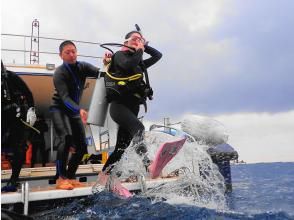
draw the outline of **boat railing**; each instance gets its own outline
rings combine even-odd
[[[66,40],[70,40],[74,42],[75,43],[83,44],[93,46],[99,46],[102,44],[98,42],[96,42],[84,41],[72,39],[68,39],[58,38],[48,37],[36,36],[19,34],[1,33],[2,42],[2,46],[1,51],[6,52],[19,53],[23,53],[24,64],[27,64],[26,59],[27,61],[27,54],[29,54],[39,58],[40,53],[41,54],[52,55],[59,55],[59,53],[50,51],[40,51],[39,48],[39,44],[36,50],[32,46],[33,43],[39,43],[40,39],[53,41],[57,41],[61,42]],[[11,38],[22,38],[23,40],[23,48],[16,48],[18,49],[9,48],[5,47],[5,44],[3,40],[4,37]],[[91,55],[83,54],[78,54],[79,57],[95,59],[101,59],[104,57]],[[27,49],[27,39],[30,39],[29,38],[33,39],[30,44],[30,49]],[[35,59],[37,60],[30,60],[30,64],[39,64],[39,59]],[[2,54],[2,58],[4,57]]]

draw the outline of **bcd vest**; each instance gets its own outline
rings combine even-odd
[[[139,99],[142,104],[146,101],[146,97],[149,95],[146,92],[148,87],[143,79],[143,75],[142,73],[138,73],[127,77],[121,77],[115,76],[118,74],[112,73],[109,71],[109,67],[110,66],[106,67],[106,71],[104,76],[106,92],[107,98],[109,102],[127,96],[133,95]]]

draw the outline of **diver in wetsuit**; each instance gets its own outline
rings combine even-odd
[[[162,56],[160,52],[146,44],[145,40],[140,32],[136,31],[131,31],[126,35],[124,45],[127,47],[123,47],[121,51],[116,52],[111,58],[111,62],[108,71],[112,76],[106,73],[105,78],[107,98],[110,103],[110,107],[109,111],[112,118],[119,126],[115,149],[111,154],[104,166],[102,170],[101,177],[107,174],[109,174],[115,163],[120,160],[122,155],[132,140],[136,146],[136,152],[143,157],[143,163],[147,168],[150,163],[150,159],[144,154],[148,151],[143,143],[144,126],[138,118],[139,109],[141,104],[146,104],[147,97],[152,98],[153,93],[151,88],[143,81],[144,70],[157,62]],[[113,80],[113,77],[119,78],[130,77],[127,81],[117,81]],[[144,52],[150,55],[150,58],[143,60],[143,54]],[[106,181],[101,180],[102,186]]]
[[[93,77],[97,78],[99,74],[99,69],[89,63],[77,61],[77,50],[75,44],[71,41],[65,41],[60,44],[59,50],[61,59],[63,60],[63,64],[56,69],[53,78],[55,93],[53,96],[53,102],[50,108],[53,124],[56,132],[56,136],[60,139],[57,156],[56,165],[56,177],[59,178],[56,184],[56,188],[70,190],[83,184],[75,180],[75,174],[84,154],[87,152],[87,147],[84,128],[83,124],[85,124],[87,119],[87,111],[81,108],[79,105],[84,88],[86,77]],[[67,160],[69,155],[69,151],[71,151],[72,155],[68,163],[68,169],[67,166]]]
[[[34,108],[34,103],[33,96],[30,90],[24,81],[17,75],[13,72],[7,71],[1,61],[1,133],[1,141],[2,153],[7,150],[11,149],[13,154],[11,159],[12,173],[11,177],[6,186],[2,187],[1,191],[15,191],[17,190],[19,175],[23,164],[25,159],[25,154],[27,147],[27,141],[31,130],[29,126],[33,126],[36,120],[36,116]]]

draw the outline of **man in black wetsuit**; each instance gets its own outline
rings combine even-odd
[[[55,89],[55,93],[53,96],[53,102],[50,107],[50,111],[52,115],[52,119],[56,133],[56,135],[60,140],[58,147],[56,166],[57,177],[59,177],[56,183],[56,188],[70,190],[76,187],[82,186],[82,184],[74,179],[79,164],[83,156],[87,151],[87,147],[83,122],[85,125],[87,118],[87,111],[81,108],[79,105],[84,88],[86,77],[93,77],[97,78],[99,74],[99,69],[89,63],[77,61],[77,50],[75,44],[71,41],[63,41],[59,48],[60,56],[64,63],[56,69],[53,78]],[[68,155],[70,150],[72,154],[67,166]]]
[[[30,132],[36,132],[29,128],[34,125],[36,119],[33,96],[30,90],[24,81],[17,75],[13,72],[6,70],[1,60],[1,131],[1,141],[2,153],[7,150],[12,150],[11,167],[12,165],[12,174],[6,186],[2,187],[0,191],[15,191],[17,190],[19,175],[25,159],[25,154],[27,147],[27,142]]]
[[[146,104],[147,97],[152,98],[153,91],[143,79],[144,70],[157,62],[162,56],[160,52],[146,44],[145,40],[140,32],[136,31],[130,31],[125,37],[124,46],[121,51],[116,52],[111,58],[111,63],[108,72],[105,76],[107,97],[110,104],[110,114],[112,118],[119,126],[116,145],[114,150],[106,162],[98,179],[99,184],[105,185],[108,175],[116,162],[120,160],[122,155],[133,139],[137,154],[142,155],[143,163],[147,168],[150,163],[150,161],[145,154],[147,150],[142,141],[145,129],[143,124],[138,118],[139,109],[141,104]],[[143,60],[143,54],[144,52],[150,55],[150,58]],[[113,77],[120,78],[130,78],[127,80],[113,80]]]

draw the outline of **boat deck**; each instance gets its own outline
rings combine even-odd
[[[24,203],[24,214],[28,214],[28,206],[29,202],[38,201],[54,200],[59,199],[87,196],[92,194],[92,186],[94,185],[97,178],[97,174],[101,171],[103,164],[92,164],[90,165],[80,165],[77,172],[77,176],[81,182],[83,181],[85,185],[84,187],[75,188],[72,190],[64,190],[56,189],[55,181],[50,181],[50,179],[53,180],[55,175],[55,167],[23,168],[20,175],[21,188],[16,192],[9,192],[1,193],[1,204],[7,204]],[[122,182],[122,185],[130,191],[144,191],[147,189],[153,188],[161,184],[177,180],[177,177],[161,177],[156,179],[152,179],[143,177],[141,178],[137,178],[138,181],[132,182]],[[11,174],[11,170],[1,170],[2,182],[8,181]]]
[[[52,178],[55,176],[56,172],[56,167],[54,166],[46,166],[46,167],[26,168],[22,168],[20,174],[19,179],[20,177],[20,181],[24,181],[29,179],[33,179]],[[86,165],[79,165],[79,167],[77,171],[77,176],[90,175],[96,175],[102,170],[103,164],[88,164]],[[1,182],[7,182],[10,177],[12,172],[10,168],[9,170],[1,170]]]
[[[37,168],[29,168],[29,173],[27,169],[23,171],[21,180],[22,180],[21,188],[16,192],[9,192],[1,193],[1,205],[10,204],[23,203],[24,208],[23,208],[25,216],[28,214],[29,204],[30,202],[39,201],[46,201],[62,199],[74,198],[86,196],[93,194],[92,188],[97,178],[97,172],[89,178],[92,173],[85,173],[90,169],[94,169],[94,167],[90,166],[84,166],[79,169],[79,174],[86,178],[85,187],[74,188],[73,190],[64,190],[56,189],[56,185],[54,183],[50,185],[48,183],[41,181],[48,181],[48,176],[45,176],[43,171],[40,174]],[[138,191],[144,192],[148,189],[153,188],[164,183],[175,181],[177,180],[177,177],[172,177],[168,178],[162,178],[152,179],[138,178],[138,181],[134,182],[122,182],[122,185],[126,188],[131,192]],[[41,180],[33,179],[29,176],[38,176],[42,178]],[[49,172],[53,172],[55,173],[53,168],[47,168]],[[95,166],[95,167],[95,169],[99,170],[99,166]]]
[[[26,183],[22,185],[22,189],[20,191],[16,192],[1,193],[1,204],[7,204],[22,203],[33,201],[50,200],[55,199],[68,198],[86,196],[92,194],[92,187],[96,182],[88,182],[90,183],[85,183],[85,187],[74,188],[73,190],[64,190],[56,189],[55,186],[48,186],[44,187],[40,186],[36,187],[31,187]],[[165,178],[149,179],[145,181],[147,189],[152,188],[160,184],[177,180],[177,178]],[[121,184],[130,191],[137,191],[141,190],[142,186],[140,182],[124,182]]]

